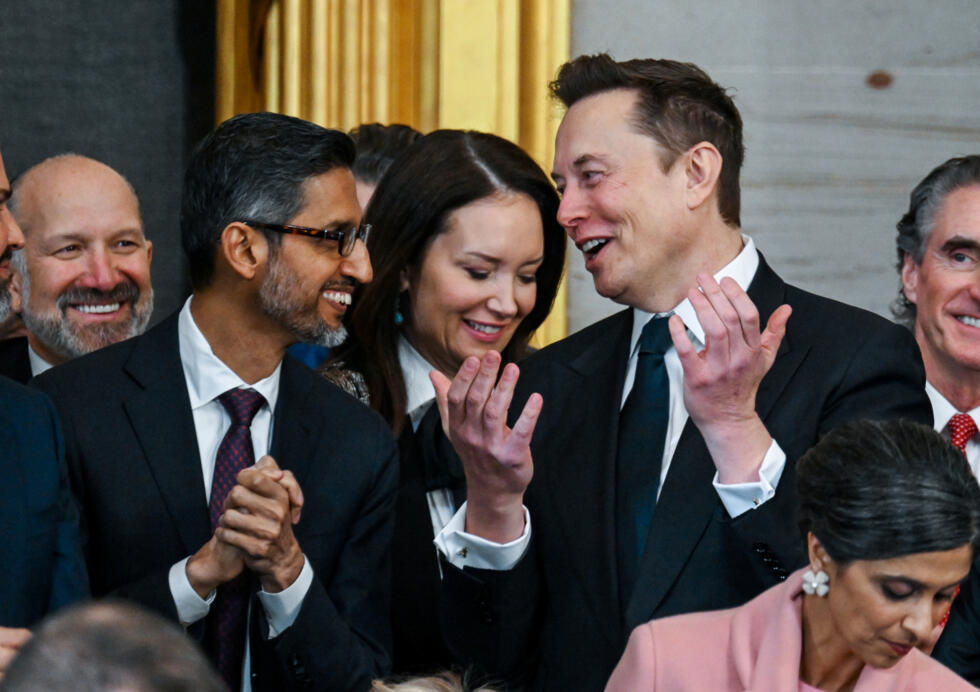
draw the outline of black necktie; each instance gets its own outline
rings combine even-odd
[[[657,499],[669,412],[669,385],[664,358],[665,351],[672,345],[666,317],[650,319],[643,329],[640,339],[635,382],[620,415],[616,477],[616,512],[620,597],[625,608],[634,586]]]

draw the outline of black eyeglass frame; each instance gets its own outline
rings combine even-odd
[[[243,219],[237,222],[259,229],[267,230],[283,234],[301,235],[322,240],[332,240],[338,242],[338,251],[341,257],[349,256],[352,252],[358,239],[366,244],[372,228],[372,224],[362,224],[356,228],[346,229],[322,229],[300,226],[275,224]]]

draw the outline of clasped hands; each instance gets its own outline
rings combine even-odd
[[[704,438],[723,484],[757,481],[759,468],[772,439],[755,410],[755,399],[760,381],[772,366],[792,309],[784,304],[774,311],[761,333],[758,311],[746,293],[729,277],[718,283],[710,275],[698,275],[698,288],[691,288],[687,295],[705,332],[705,348],[698,353],[688,337],[681,317],[673,314],[669,323],[672,340],[684,370],[684,400],[687,411]],[[430,372],[444,429],[463,463],[467,484],[466,532],[500,543],[513,541],[523,533],[523,495],[534,473],[530,441],[544,402],[539,394],[531,394],[513,428],[507,426],[507,414],[520,372],[515,364],[506,365],[497,382],[500,354],[490,350],[482,358],[468,357],[452,381],[437,371]]]
[[[291,528],[299,521],[304,500],[300,486],[290,471],[279,469],[272,456],[264,456],[254,465],[238,472],[237,483],[227,495],[219,524],[210,540],[188,560],[186,570],[191,586],[203,599],[220,584],[235,578],[246,567],[258,574],[263,590],[272,593],[282,591],[294,582],[302,570],[305,558]]]

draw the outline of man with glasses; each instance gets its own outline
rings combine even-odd
[[[194,292],[181,311],[139,337],[73,361],[34,380],[53,397],[64,423],[71,475],[81,506],[93,594],[128,597],[180,621],[203,645],[232,689],[363,689],[388,667],[388,609],[387,556],[396,481],[395,446],[383,420],[285,354],[287,346],[299,340],[333,346],[345,338],[341,321],[357,284],[373,278],[351,170],[355,150],[348,136],[287,116],[265,113],[232,117],[205,139],[193,155],[184,180],[180,227]]]

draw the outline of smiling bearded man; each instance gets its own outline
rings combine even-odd
[[[104,164],[82,156],[67,154],[48,159],[28,170],[14,185],[10,208],[25,232],[25,248],[14,255],[15,278],[10,288],[20,295],[33,375],[68,360],[142,333],[149,322],[154,301],[150,280],[151,243],[144,236],[138,201],[130,184],[120,174]]]

